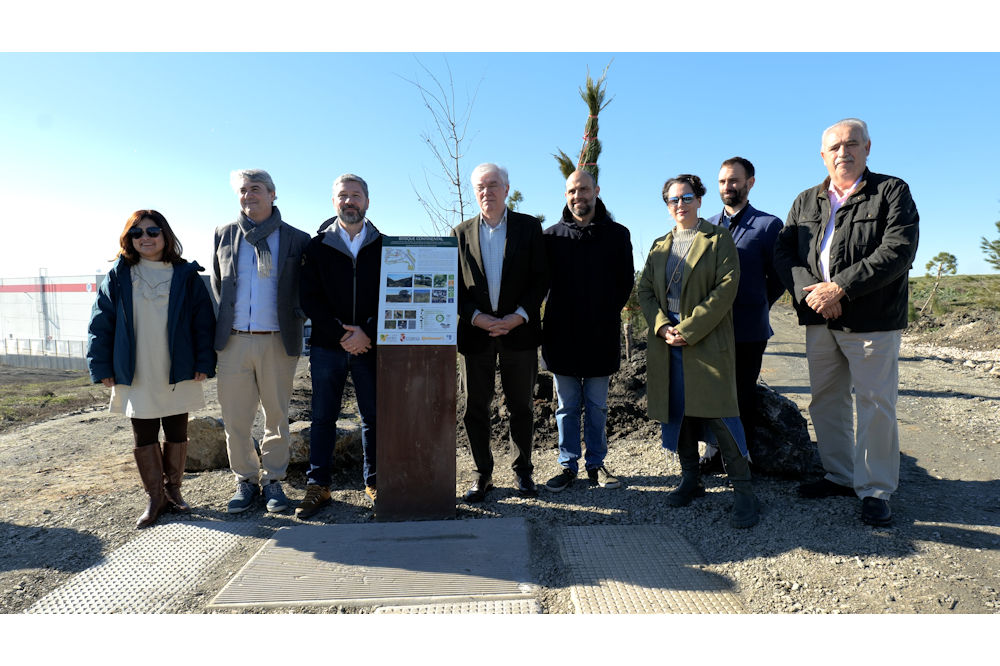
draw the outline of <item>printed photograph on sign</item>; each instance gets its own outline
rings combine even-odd
[[[412,290],[408,289],[387,289],[385,299],[387,303],[407,303],[414,302],[412,296]]]
[[[409,274],[393,274],[391,273],[386,276],[386,286],[390,288],[413,287],[413,276]]]

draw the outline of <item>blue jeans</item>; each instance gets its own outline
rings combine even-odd
[[[361,434],[363,457],[363,474],[366,485],[375,487],[376,466],[376,359],[373,350],[355,357],[342,349],[332,349],[314,346],[311,350],[310,361],[312,384],[312,417],[310,447],[310,467],[307,473],[307,483],[330,487],[332,475],[332,462],[337,433],[336,423],[341,411],[344,390],[349,372],[352,378],[362,423]]]
[[[578,472],[578,461],[581,456],[581,413],[583,416],[583,434],[586,445],[585,464],[587,470],[602,467],[607,451],[606,426],[607,416],[607,400],[610,376],[583,378],[554,374],[558,401],[556,420],[558,431],[559,455],[558,461],[561,466],[574,472]]]

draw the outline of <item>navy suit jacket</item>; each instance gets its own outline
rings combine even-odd
[[[740,265],[740,281],[733,309],[735,342],[758,342],[765,341],[774,334],[769,322],[769,309],[785,290],[775,270],[773,263],[774,245],[783,224],[779,218],[756,209],[747,202],[746,209],[732,234],[738,250]],[[722,212],[707,220],[716,225],[721,224]]]

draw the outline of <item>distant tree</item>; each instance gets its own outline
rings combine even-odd
[[[927,276],[932,276],[931,271],[936,269],[935,282],[928,297],[920,311],[921,316],[934,296],[940,284],[943,275],[954,275],[957,271],[957,260],[955,256],[946,252],[940,252],[926,264]]]
[[[471,139],[467,135],[473,107],[482,78],[470,96],[467,92],[464,107],[459,108],[452,72],[445,57],[446,81],[443,81],[418,59],[416,61],[429,81],[426,85],[420,81],[419,76],[413,79],[401,78],[416,87],[426,108],[431,115],[433,130],[419,135],[438,163],[441,171],[433,177],[444,184],[432,185],[430,174],[425,170],[425,189],[422,193],[411,181],[411,185],[430,220],[434,232],[438,235],[448,235],[453,227],[466,218],[473,201],[469,192],[470,184],[463,168],[463,160],[467,146]]]
[[[985,237],[981,237],[981,248],[986,256],[986,261],[996,270],[1000,270],[1000,237],[993,240],[989,240]],[[1000,221],[996,221],[997,232],[1000,233]]]
[[[610,61],[596,81],[591,77],[588,69],[585,87],[579,89],[580,96],[587,105],[589,113],[584,132],[583,145],[578,158],[575,163],[565,152],[560,149],[553,156],[557,161],[564,178],[568,178],[571,173],[578,169],[587,171],[593,175],[596,181],[598,177],[598,157],[601,151],[601,144],[598,138],[598,115],[614,98],[605,101],[606,89],[606,76],[611,63]]]
[[[507,202],[507,208],[513,211],[517,211],[520,203],[524,200],[523,194],[518,190],[515,189],[509,196]]]

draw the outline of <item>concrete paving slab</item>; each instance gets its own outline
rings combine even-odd
[[[305,525],[280,529],[210,603],[213,607],[324,605],[376,606],[530,598],[537,588],[530,582],[528,528],[524,518],[329,525]]]
[[[170,612],[171,604],[185,592],[194,588],[213,564],[220,560],[244,537],[256,531],[252,524],[197,521],[156,525],[144,530],[140,535],[114,551],[99,563],[79,573],[28,608],[26,613],[60,614],[145,613]]]
[[[397,606],[383,606],[376,609],[374,614],[541,614],[541,604],[535,599],[518,599],[516,600],[481,601],[461,603],[432,604]]]
[[[559,533],[561,554],[572,576],[571,599],[578,614],[718,613],[745,613],[730,581],[704,569],[705,561],[690,543],[669,527],[658,525],[565,526]]]

